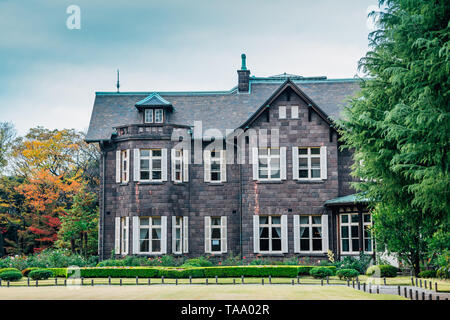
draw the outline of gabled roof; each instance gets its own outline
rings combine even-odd
[[[328,200],[325,203],[326,206],[332,206],[350,204],[362,203],[366,203],[370,202],[370,198],[366,197],[364,192],[359,193],[336,198]]]
[[[148,107],[159,107],[168,108],[172,111],[172,104],[163,98],[157,93],[152,93],[147,97],[137,102],[135,106],[139,109],[145,108]]]
[[[236,87],[228,91],[192,92],[97,92],[92,113],[86,140],[90,142],[102,140],[109,140],[113,131],[113,127],[130,124],[141,123],[142,117],[136,109],[135,105],[153,94],[170,103],[175,109],[168,119],[169,123],[193,126],[194,121],[203,121],[203,130],[214,129],[221,130],[225,135],[225,130],[238,128],[255,114],[285,83],[286,79],[282,77],[270,77],[266,78],[250,77],[250,90],[248,94],[239,94]],[[350,97],[359,90],[359,79],[327,79],[323,77],[308,78],[304,77],[296,77],[289,80],[309,99],[329,118],[339,118],[340,112],[347,103]]]

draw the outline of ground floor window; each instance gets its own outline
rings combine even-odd
[[[300,252],[322,252],[322,217],[314,215],[308,216],[303,216],[303,215],[299,217],[300,237]]]
[[[146,217],[139,219],[139,243],[140,253],[161,253],[162,228],[161,227],[161,217]]]
[[[227,250],[227,216],[222,216],[220,217],[205,217],[205,253],[225,253]]]
[[[281,220],[281,216],[259,216],[259,248],[261,252],[281,252],[282,248]]]
[[[369,253],[373,252],[373,244],[371,232],[372,222],[372,217],[370,213],[364,213],[363,216],[363,226],[364,230],[363,234],[364,238],[364,251]]]
[[[359,213],[353,213],[349,214],[340,214],[340,228],[341,248],[342,253],[358,253],[360,249],[359,246]]]

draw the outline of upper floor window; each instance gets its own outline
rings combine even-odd
[[[172,181],[179,183],[189,180],[188,172],[189,154],[190,150],[174,149],[171,150],[172,172]]]
[[[124,182],[129,180],[128,172],[129,170],[129,164],[128,166],[129,160],[129,150],[122,150],[121,153],[121,162],[122,180]]]
[[[128,149],[126,150],[117,150],[116,153],[116,183],[128,183],[129,181],[129,175],[130,161],[129,163],[130,155],[130,150]]]
[[[260,180],[281,180],[280,169],[280,148],[260,148],[258,154],[259,170],[258,174]]]
[[[224,150],[204,150],[204,182],[226,182],[226,156]]]
[[[163,109],[159,108],[160,109],[145,109],[144,114],[144,122],[147,123],[163,123],[163,116],[164,114]]]
[[[327,179],[327,151],[326,147],[293,147],[293,176],[294,180],[322,180]]]
[[[157,181],[162,181],[162,149],[140,149],[140,180]]]

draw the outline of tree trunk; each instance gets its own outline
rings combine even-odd
[[[73,238],[72,237],[70,241],[71,249],[71,250],[74,255],[75,251],[75,239]]]
[[[418,253],[414,253],[412,254],[413,270],[413,275],[417,277],[420,272],[420,255]]]

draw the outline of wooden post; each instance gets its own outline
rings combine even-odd
[[[192,284],[192,276],[189,276],[189,283]]]
[[[407,289],[408,288],[404,287],[404,294],[406,299],[408,297],[407,293]]]
[[[178,278],[174,279],[176,280],[176,283],[174,284],[178,285]]]
[[[396,286],[398,287],[398,295],[401,296],[401,291],[400,286]]]
[[[432,294],[429,294],[429,300],[432,300]]]
[[[151,285],[151,278],[148,278],[148,285]]]
[[[218,276],[215,276],[215,281],[217,285],[218,283]]]
[[[352,287],[355,288],[355,282],[356,281],[352,280]]]
[[[413,298],[413,294],[412,289],[409,289],[409,294],[411,301]]]
[[[424,286],[426,290],[427,288],[427,282],[428,281],[424,280]]]
[[[94,286],[94,279],[91,279],[91,286]]]
[[[0,288],[2,285],[2,280],[0,278]]]
[[[414,280],[412,276],[411,279],[412,286],[414,286]]]
[[[38,287],[38,281],[37,279],[35,283],[36,287]]]
[[[273,283],[271,281],[271,275],[269,275],[269,284]]]
[[[29,288],[30,284],[30,279],[28,276],[27,281],[27,285]],[[1,285],[1,279],[0,281],[0,287]]]
[[[297,276],[297,284],[300,284],[300,278],[301,277]]]
[[[161,283],[164,284],[164,276],[161,276]]]
[[[111,276],[108,276],[108,285],[111,285]]]
[[[439,283],[435,282],[435,291],[438,292],[438,284]]]
[[[361,282],[357,281],[358,290],[360,290],[360,283]]]
[[[372,289],[370,285],[369,286],[369,293],[371,294],[372,293]],[[364,287],[365,287],[365,286],[364,285]],[[364,291],[365,291],[365,290],[364,289]]]
[[[363,283],[363,291],[366,292],[366,283]]]
[[[294,285],[294,279],[292,279],[292,285]]]
[[[419,300],[418,290],[416,290],[415,293],[416,300]]]
[[[121,287],[122,285],[122,278],[120,278],[120,282],[119,283]]]
[[[205,281],[206,285],[208,285],[208,278],[206,278]]]
[[[260,279],[262,280],[261,284],[264,285],[264,278]]]
[[[59,285],[57,283],[57,277],[55,277],[55,286]]]
[[[81,284],[83,287],[84,283],[84,279],[85,278],[81,277]]]
[[[242,274],[241,279],[242,284],[244,284],[244,276]]]
[[[420,288],[422,288],[422,279],[420,279]]]
[[[233,285],[237,284],[236,283],[236,279],[234,277],[233,279]]]
[[[378,284],[377,289],[377,294],[381,293],[380,292],[380,288]]]
[[[422,300],[425,300],[425,293],[426,292],[422,291]]]
[[[67,286],[67,279],[64,279],[64,286]]]
[[[386,285],[386,277],[384,277],[383,280],[384,281],[384,285]]]
[[[415,282],[415,286],[418,287],[418,280],[416,277]]]
[[[323,286],[323,279],[321,279],[321,286]]]
[[[138,277],[138,276],[136,276],[136,285],[138,285],[138,280],[139,282]]]
[[[326,276],[326,282],[328,286],[329,284],[329,276]]]
[[[432,282],[430,279],[429,284],[429,289],[432,290]]]
[[[10,287],[10,282],[11,281],[7,280],[7,287]]]

